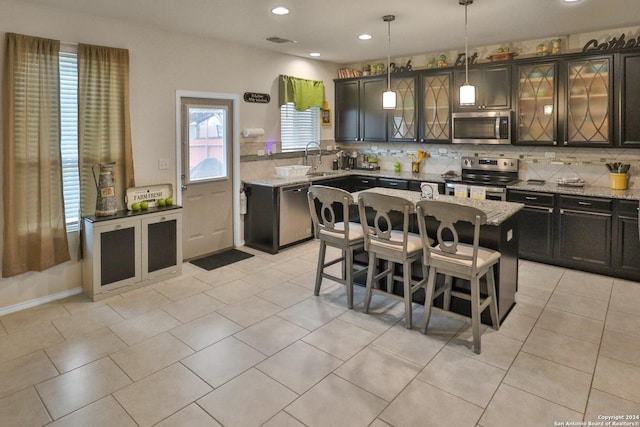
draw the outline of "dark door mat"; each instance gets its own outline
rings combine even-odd
[[[199,267],[209,271],[224,266],[249,258],[254,256],[254,255],[235,249],[230,249],[225,251],[193,260],[189,261],[191,263]]]

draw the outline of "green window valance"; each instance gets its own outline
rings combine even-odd
[[[324,101],[324,83],[321,81],[310,80],[292,77],[291,76],[279,75],[279,107],[290,102],[294,103],[296,110],[303,111],[311,107],[316,106],[322,108]]]

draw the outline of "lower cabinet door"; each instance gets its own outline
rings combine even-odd
[[[559,216],[557,257],[567,261],[594,267],[599,270],[608,270],[611,266],[611,236],[612,214],[579,211],[566,209],[562,209]]]
[[[519,229],[519,256],[526,259],[537,261],[546,261],[553,258],[553,237],[554,221],[553,208],[526,206],[518,213]]]

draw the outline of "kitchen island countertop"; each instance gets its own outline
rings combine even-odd
[[[520,203],[491,200],[465,198],[452,196],[440,195],[436,195],[433,200],[435,200],[474,207],[484,212],[487,216],[487,225],[500,225],[524,207],[524,204]],[[360,191],[352,194],[356,200],[359,193],[366,192],[372,192],[391,195],[401,197],[414,203],[414,205],[422,199],[420,192],[405,190],[404,190],[377,187]]]

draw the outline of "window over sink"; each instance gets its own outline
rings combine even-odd
[[[294,103],[290,102],[280,106],[281,138],[281,151],[285,152],[304,151],[307,144],[312,141],[320,141],[320,111],[319,107],[311,107],[307,110],[301,111],[296,110]]]

